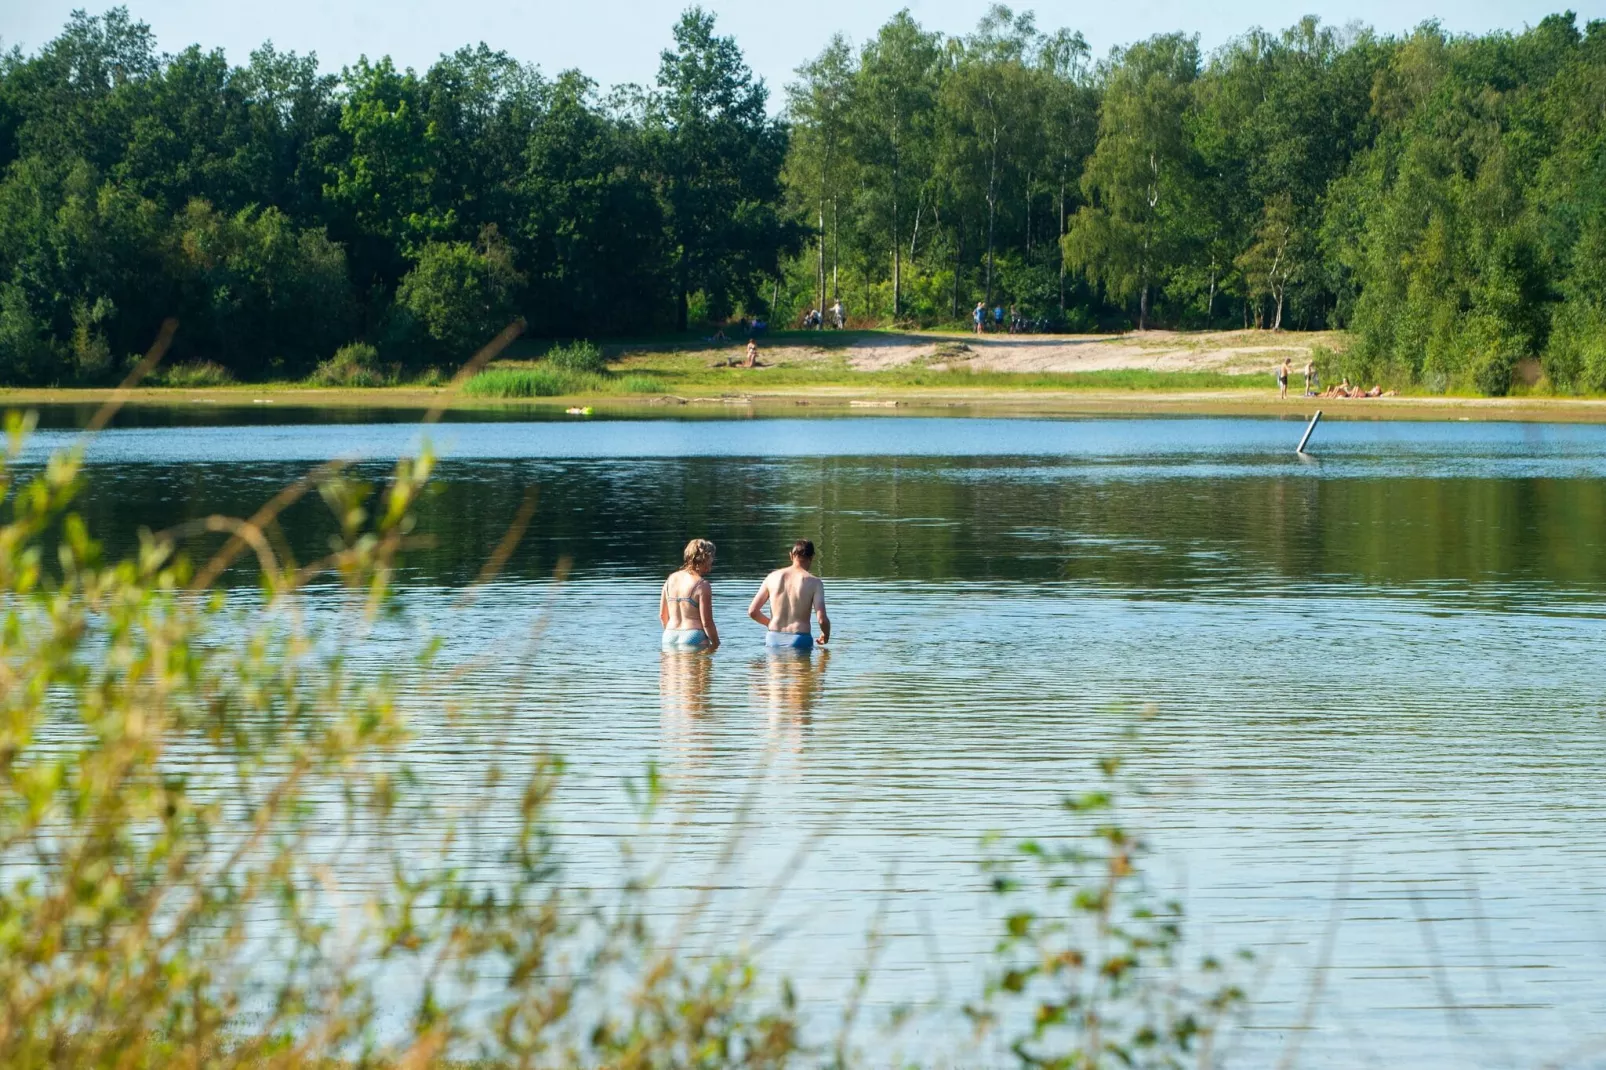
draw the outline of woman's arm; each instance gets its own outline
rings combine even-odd
[[[709,639],[709,648],[712,649],[718,646],[720,641],[713,614],[711,585],[705,580],[700,585],[700,595],[699,602],[701,627]]]
[[[767,578],[754,597],[750,605],[748,613],[749,617],[767,629],[770,625],[771,619],[763,614],[762,609],[769,600],[770,594]]]
[[[667,580],[660,592],[660,620],[661,626],[667,628],[669,619],[668,603],[667,598]]]

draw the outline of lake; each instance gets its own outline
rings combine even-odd
[[[673,789],[674,831],[663,881],[671,898],[705,882],[736,821],[744,823],[741,854],[718,874],[720,904],[737,912],[761,908],[766,963],[795,978],[806,1004],[828,1010],[848,992],[877,912],[888,941],[869,989],[872,1007],[969,996],[999,928],[978,865],[987,831],[1017,838],[1063,828],[1057,800],[1095,784],[1097,758],[1119,754],[1148,793],[1133,812],[1153,844],[1155,884],[1185,902],[1193,948],[1254,951],[1249,1024],[1234,1036],[1232,1065],[1272,1066],[1305,1019],[1315,977],[1323,979],[1298,1062],[1313,1067],[1600,1065],[1606,1001],[1606,426],[1328,421],[1296,457],[1302,422],[1268,419],[960,419],[866,418],[447,422],[428,433],[444,461],[420,516],[438,544],[413,554],[399,580],[404,617],[373,640],[376,666],[427,630],[445,639],[447,659],[490,658],[462,687],[503,711],[505,747],[557,750],[568,760],[560,841],[579,874],[606,881],[611,837],[636,821],[620,784],[655,762]],[[138,415],[92,442],[86,516],[114,550],[131,547],[134,532],[216,512],[245,515],[315,461],[348,456],[377,480],[421,439],[414,424],[302,422],[283,412],[244,428]],[[810,659],[767,659],[744,608],[758,582],[799,536],[816,541],[837,638]],[[716,541],[715,610],[726,645],[710,658],[661,654],[656,619],[658,586],[694,535]],[[453,794],[454,774],[485,755],[421,712],[414,757],[444,807],[474,804]],[[942,1063],[985,1064],[1002,1058],[948,1018],[925,1017],[899,1034],[900,1048]],[[533,487],[539,498],[532,528],[496,579],[472,602],[460,599]],[[306,560],[331,530],[321,505],[306,500],[285,516],[286,537]],[[73,440],[59,411],[30,442],[31,458]],[[771,884],[805,843],[802,864],[779,891]]]

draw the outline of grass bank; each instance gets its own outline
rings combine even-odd
[[[1278,398],[1271,372],[1285,357],[1294,363],[1296,391],[1305,359],[1321,363],[1348,341],[1334,332],[1303,334],[1259,331],[1086,336],[970,336],[931,332],[847,331],[839,332],[783,332],[760,339],[758,368],[742,367],[746,340],[716,341],[689,335],[612,342],[597,352],[595,361],[553,361],[550,346],[523,340],[454,395],[446,393],[445,374],[384,384],[290,382],[239,385],[191,375],[131,392],[130,403],[149,406],[290,407],[318,410],[419,410],[442,404],[460,411],[525,408],[534,413],[580,405],[605,414],[717,414],[737,405],[756,411],[896,411],[961,415],[1030,415],[1119,414],[1305,416],[1320,407],[1328,418],[1498,419],[1606,422],[1606,398],[1563,398],[1531,393],[1495,398],[1421,393],[1377,400]],[[103,389],[0,389],[0,407],[96,405],[113,392]]]

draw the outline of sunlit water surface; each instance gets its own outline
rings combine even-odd
[[[871,1007],[973,997],[999,925],[977,865],[985,832],[1039,836],[1065,827],[1056,801],[1096,782],[1095,759],[1120,753],[1151,793],[1132,814],[1156,845],[1156,884],[1185,901],[1196,950],[1252,949],[1250,1026],[1234,1039],[1234,1065],[1272,1066],[1306,1018],[1299,1065],[1417,1067],[1599,1065],[1606,1026],[1606,427],[1475,423],[1325,423],[1306,459],[1292,454],[1303,425],[1279,420],[972,420],[866,419],[457,423],[430,432],[445,460],[421,527],[441,537],[400,578],[408,615],[371,656],[401,655],[425,631],[445,638],[448,659],[491,655],[460,687],[496,711],[505,751],[554,749],[568,760],[561,843],[581,877],[611,873],[609,838],[636,821],[620,785],[655,761],[675,790],[670,896],[711,880],[721,888],[713,916],[758,914],[768,965],[793,977],[810,1008],[828,1016],[850,988],[876,911],[889,938],[870,989]],[[90,521],[114,541],[210,512],[246,513],[312,462],[346,455],[377,477],[421,439],[408,424],[114,429],[91,444]],[[815,539],[838,638],[804,661],[766,659],[744,606],[794,537]],[[717,541],[716,614],[727,643],[711,658],[661,655],[655,619],[658,584],[693,535]],[[445,813],[475,805],[461,791],[487,757],[424,712],[414,753]],[[916,1017],[894,1045],[937,1062],[985,1064],[1001,1057],[952,1015]],[[532,486],[540,496],[534,527],[497,580],[469,605],[458,601]],[[315,553],[329,527],[310,501],[286,517],[292,543]],[[799,847],[825,829],[781,891],[769,891]],[[714,865],[739,819],[742,850],[727,867]],[[32,456],[72,440],[69,432],[40,432]]]

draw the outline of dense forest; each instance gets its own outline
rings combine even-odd
[[[448,368],[519,315],[536,338],[678,331],[744,314],[795,325],[807,310],[842,301],[854,325],[965,323],[975,303],[1009,306],[1055,330],[1170,327],[1349,328],[1349,373],[1440,389],[1508,390],[1520,360],[1535,357],[1555,390],[1606,391],[1606,24],[1556,15],[1523,32],[1457,37],[1430,23],[1399,39],[1305,20],[1281,32],[1250,31],[1207,56],[1193,36],[1163,33],[1095,59],[1081,37],[995,5],[968,36],[946,38],[900,12],[861,46],[837,37],[774,100],[709,14],[692,8],[677,22],[652,84],[603,90],[576,71],[548,74],[483,45],[444,55],[424,73],[365,58],[333,75],[309,57],[262,46],[241,67],[197,45],[168,55],[126,10],[77,15],[43,48],[0,56],[0,383],[92,384],[114,380],[169,315],[180,320],[174,360],[213,362],[241,379],[302,378],[351,343],[402,369]]]

